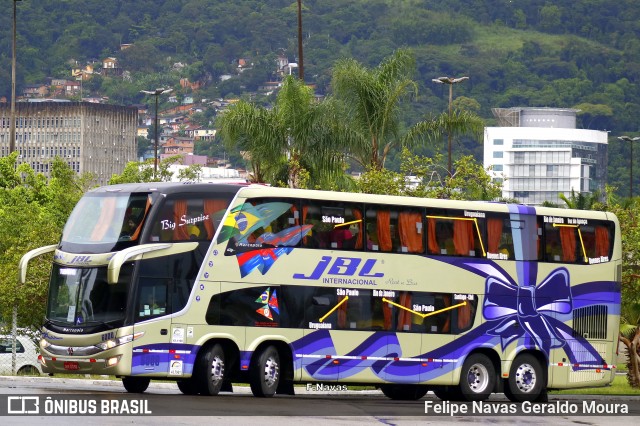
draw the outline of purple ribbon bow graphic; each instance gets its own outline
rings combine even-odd
[[[551,348],[557,348],[565,345],[565,340],[558,335],[557,322],[553,317],[553,313],[566,314],[572,311],[572,298],[568,270],[564,268],[557,268],[538,285],[517,286],[492,276],[487,277],[483,314],[486,319],[492,321],[498,321],[498,324],[486,333],[500,337],[503,351],[512,341],[522,337],[528,337],[548,355]]]

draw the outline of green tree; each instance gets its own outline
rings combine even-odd
[[[338,118],[336,104],[330,99],[319,103],[315,102],[312,90],[294,76],[287,76],[272,108],[263,107],[244,101],[240,101],[229,108],[219,119],[220,134],[225,144],[230,148],[243,152],[251,167],[253,181],[276,184],[283,181],[290,187],[298,188],[308,185],[314,187],[343,177],[343,159],[340,153],[341,144],[350,133]],[[301,177],[306,171],[311,178],[310,182],[303,184]]]
[[[349,112],[345,118],[349,124],[361,137],[352,139],[352,143],[347,146],[352,158],[363,167],[370,169],[382,169],[389,154],[394,148],[411,147],[433,141],[445,133],[458,135],[467,133],[482,134],[483,122],[472,112],[455,110],[452,114],[443,114],[437,117],[430,117],[410,126],[405,132],[401,118],[403,103],[417,94],[417,84],[409,77],[415,70],[415,56],[409,49],[399,49],[374,69],[369,69],[351,58],[337,62],[334,71],[332,83],[336,98],[343,102]]]
[[[51,258],[46,256],[34,259],[29,266],[29,273],[25,285],[19,285],[18,264],[21,257],[30,250],[46,245],[57,243],[66,219],[77,201],[92,182],[94,176],[88,175],[78,176],[64,161],[58,158],[52,161],[51,176],[48,181],[42,174],[36,174],[27,163],[17,164],[17,152],[0,159],[0,232],[3,237],[0,241],[0,323],[10,324],[14,308],[18,310],[18,326],[37,328],[43,323]]]
[[[621,294],[621,305],[620,341],[624,343],[629,357],[627,378],[630,385],[636,388],[640,388],[640,221],[637,213],[640,208],[640,198],[626,199],[624,204],[620,204],[614,193],[614,188],[608,187],[606,192],[607,198],[606,204],[607,209],[616,215],[620,224],[622,236],[622,261]]]
[[[415,70],[415,57],[410,50],[400,49],[373,69],[369,69],[353,59],[345,59],[338,61],[334,67],[332,85],[336,98],[345,103],[350,114],[345,118],[361,136],[360,140],[350,148],[351,155],[361,166],[379,170],[383,168],[386,159],[391,149],[402,145],[400,114],[402,101],[417,94],[417,84],[409,77]]]
[[[559,193],[559,197],[565,204],[568,209],[588,210],[601,210],[603,206],[601,200],[601,193],[597,190],[591,193],[587,193],[577,192],[572,189],[569,198],[563,193]]]
[[[442,154],[437,154],[432,157],[426,157],[413,154],[405,147],[401,153],[401,172],[395,172],[385,169],[369,168],[357,181],[357,188],[358,192],[446,199],[471,200],[495,200],[500,197],[502,189],[501,183],[494,182],[485,169],[470,156],[462,157],[455,162],[455,173],[450,176],[447,171],[446,167],[442,165]]]
[[[149,159],[141,163],[136,161],[128,162],[121,174],[114,174],[109,180],[109,185],[128,183],[157,182],[167,182],[172,180],[173,174],[169,167],[173,164],[181,162],[183,156],[177,155],[163,159],[158,162],[157,173],[154,169],[154,159]],[[179,180],[198,181],[201,173],[201,165],[192,165],[178,173]]]

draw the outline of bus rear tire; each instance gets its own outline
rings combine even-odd
[[[475,353],[466,358],[462,368],[459,388],[461,393],[465,400],[470,401],[482,401],[487,399],[494,390],[496,382],[496,376],[495,369],[492,362],[486,355],[479,353]]]
[[[126,377],[122,377],[122,382],[125,389],[130,393],[142,393],[146,391],[150,383],[150,378],[140,377],[124,376]]]
[[[220,344],[215,344],[203,353],[198,359],[196,367],[194,370],[195,380],[195,384],[200,395],[213,396],[218,395],[222,387],[225,377],[225,356],[223,348]]]
[[[382,385],[381,388],[382,393],[387,397],[393,400],[418,400],[425,396],[429,390],[427,386],[415,385]]]
[[[514,402],[531,402],[538,401],[543,394],[544,376],[541,365],[537,358],[530,354],[522,354],[516,357],[512,364],[504,392],[508,399]]]
[[[280,357],[277,349],[273,346],[267,346],[262,348],[259,352],[254,355],[254,360],[251,364],[249,373],[250,381],[250,385],[253,395],[257,397],[272,397],[276,392],[280,379]]]

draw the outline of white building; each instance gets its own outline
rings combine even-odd
[[[249,181],[244,177],[243,177],[237,169],[224,168],[220,167],[216,168],[206,167],[201,167],[198,182],[217,183],[246,183]],[[173,164],[168,167],[168,170],[172,173],[172,177],[171,181],[175,182],[180,181],[180,172],[188,168],[190,166],[179,164]]]
[[[495,108],[493,112],[501,127],[485,127],[484,150],[484,168],[492,167],[491,175],[495,179],[503,179],[503,197],[516,200],[525,204],[538,205],[545,201],[560,203],[559,193],[564,193],[568,198],[572,191],[590,193],[596,190],[604,191],[607,175],[607,131],[576,129],[576,114],[578,110],[554,108],[517,108],[501,109]]]

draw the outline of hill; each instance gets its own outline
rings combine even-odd
[[[637,132],[640,113],[640,11],[635,0],[579,0],[557,4],[540,0],[452,0],[445,2],[430,0],[309,0],[303,2],[304,62],[306,81],[315,84],[318,94],[330,93],[331,66],[337,58],[350,56],[372,67],[399,47],[413,47],[419,60],[416,79],[420,84],[420,96],[407,112],[407,122],[413,122],[428,113],[436,114],[447,107],[447,88],[431,83],[433,77],[468,75],[469,82],[455,86],[455,97],[466,97],[470,105],[479,105],[478,113],[492,124],[491,108],[523,106],[579,107],[581,127],[612,131],[614,135]],[[295,1],[173,0],[41,0],[18,2],[18,93],[28,84],[40,83],[47,77],[69,78],[72,67],[114,56],[126,72],[124,78],[97,78],[85,84],[86,92],[109,97],[113,103],[135,104],[143,100],[139,90],[169,85],[177,87],[180,77],[199,83],[201,88],[193,95],[188,88],[177,95],[192,95],[196,98],[235,97],[256,90],[274,77],[276,56],[282,55],[292,62],[297,60],[297,6]],[[11,76],[11,12],[0,15],[0,84],[0,96],[9,96]],[[615,142],[610,149],[614,183],[626,160]],[[252,66],[239,76],[237,72],[240,58]],[[477,148],[465,143],[466,150],[477,153]],[[221,75],[237,76],[222,82]]]

